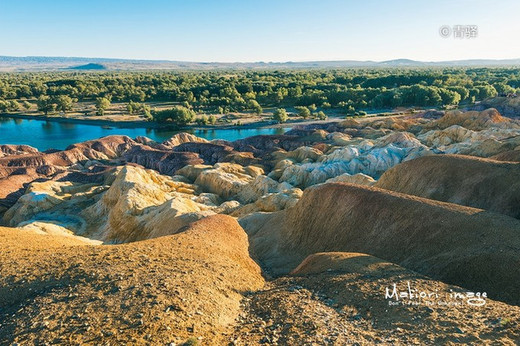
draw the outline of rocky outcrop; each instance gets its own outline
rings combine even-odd
[[[228,146],[218,145],[210,143],[200,143],[190,142],[181,144],[173,148],[173,152],[180,152],[193,153],[197,154],[202,160],[203,158],[205,164],[213,165],[218,162],[224,161],[226,157],[233,153],[233,148]]]
[[[35,168],[17,168],[6,173],[4,177],[0,179],[0,215],[15,204],[16,202],[25,192],[26,185],[42,176]]]
[[[477,104],[471,107],[471,110],[479,111],[483,111],[487,109],[492,108],[496,109],[501,114],[506,117],[519,119],[520,115],[520,99],[517,95],[517,97],[497,97],[484,100]]]
[[[474,130],[482,130],[491,127],[509,127],[513,126],[517,128],[517,124],[512,124],[510,119],[502,116],[496,109],[491,108],[480,112],[476,111],[470,111],[466,112],[458,111],[447,111],[443,117],[431,123],[430,127],[442,129],[455,125],[459,125],[467,129]]]
[[[203,188],[204,190],[218,195],[225,199],[237,196],[249,184],[253,182],[255,178],[263,173],[263,169],[253,166],[243,167],[237,164],[225,163],[218,163],[211,169],[202,170],[195,180],[195,184]]]
[[[485,130],[477,131],[470,130],[458,125],[454,125],[442,130],[432,130],[418,136],[418,139],[438,152],[453,154],[460,154],[484,157],[488,157],[502,152],[511,150],[520,145],[520,130],[512,128],[505,129],[493,127]]]
[[[128,242],[166,235],[170,231],[179,229],[187,224],[210,214],[196,215],[180,217],[185,214],[204,212],[210,208],[191,200],[197,187],[182,182],[178,182],[149,170],[144,170],[137,167],[125,166],[117,174],[107,191],[103,193],[95,204],[85,209],[79,214],[83,219],[87,220],[88,230],[92,237],[113,243]]]
[[[109,159],[113,159],[119,157],[128,150],[136,145],[136,142],[127,136],[120,136],[116,135],[114,136],[109,136],[98,139],[71,145],[72,146],[67,147],[65,151],[75,151],[88,152],[88,149],[101,153]]]
[[[301,137],[294,135],[260,135],[250,137],[235,141],[232,144],[236,151],[242,151],[251,152],[256,155],[260,155],[280,149],[287,151],[291,151],[311,143],[308,141],[304,141]]]
[[[338,182],[354,184],[370,186],[375,184],[376,180],[371,177],[361,173],[356,173],[358,174],[351,175],[347,173],[338,176],[327,180],[325,183],[333,183]]]
[[[17,155],[34,154],[39,153],[37,149],[27,145],[0,145],[0,157],[4,157],[8,156]]]
[[[72,243],[76,243],[76,242],[80,245],[100,245],[103,243],[100,241],[91,239],[84,237],[78,236],[68,229],[62,226],[55,224],[51,222],[39,221],[35,221],[33,222],[21,223],[17,229],[14,229],[10,232],[25,232],[33,234],[42,235],[46,235],[51,242],[62,237],[70,239]]]
[[[158,149],[164,149],[162,150],[172,149],[175,147],[185,143],[208,143],[208,140],[196,136],[189,133],[182,132],[177,134],[173,136],[169,139],[161,143],[158,147]]]
[[[193,183],[203,171],[210,169],[214,168],[213,167],[212,165],[207,165],[200,164],[196,165],[187,165],[175,172],[178,176],[179,175],[183,176]]]
[[[287,153],[283,159],[289,159],[294,161],[292,162],[301,162],[308,161],[313,162],[319,159],[323,155],[323,151],[313,147],[303,146]]]
[[[198,198],[197,187],[159,174],[151,170],[145,170],[136,166],[125,166],[113,172],[105,174],[105,179],[100,183],[88,183],[54,180],[32,183],[14,205],[5,212],[3,220],[7,224],[14,226],[35,222],[50,222],[73,231],[76,234],[113,243],[127,242],[168,235],[168,230],[181,228],[194,221],[213,214],[210,209],[218,207]]]
[[[459,125],[453,125],[442,130],[435,130],[429,131],[419,136],[418,137],[420,141],[426,145],[438,147],[450,145],[450,144],[463,142],[471,139],[477,136],[477,132],[468,129]]]
[[[79,162],[93,160],[108,160],[116,158],[123,154],[127,150],[136,144],[133,140],[126,136],[109,136],[99,139],[76,144],[69,146],[66,150],[47,153],[33,152],[23,155],[9,156],[0,159],[0,166],[7,167],[28,167],[51,166],[60,166],[65,167],[73,165]]]
[[[352,143],[352,136],[349,135],[344,133],[338,132],[332,132],[327,135],[327,140],[331,141],[333,145],[342,146],[347,145]]]
[[[160,143],[158,143],[155,141],[145,136],[139,136],[134,139],[134,141],[137,143],[141,144],[154,148],[159,149]]]
[[[374,141],[363,141],[357,145],[349,145],[332,149],[325,155],[308,156],[299,164],[295,164],[296,161],[289,156],[284,160],[280,160],[270,176],[298,187],[307,187],[321,183],[344,174],[354,175],[361,173],[376,178],[390,168],[402,162],[418,157],[431,154],[428,148],[420,143],[412,134],[404,133],[392,133]]]
[[[162,175],[152,170],[146,170],[139,166],[131,165],[103,170],[101,166],[91,166],[100,172],[68,172],[44,181],[31,183],[27,188],[19,191],[16,200],[5,207],[4,222],[12,227],[31,222],[50,222],[70,230],[77,234],[112,243],[130,242],[167,235],[170,229],[179,229],[194,221],[218,213],[230,214],[239,209],[243,212],[264,211],[276,211],[293,206],[301,195],[301,191],[286,183],[280,183],[264,175],[261,168],[254,166],[242,166],[229,163],[219,163],[214,166],[188,165],[177,172],[188,176],[175,175],[171,177]]]
[[[333,178],[351,171],[348,162],[344,161],[333,161],[335,162],[321,163],[307,163],[299,165],[291,165],[284,170],[279,180],[297,187],[304,188],[317,184],[322,183],[329,179]]]
[[[279,192],[274,192],[268,193],[260,197],[254,202],[241,206],[240,204],[228,212],[229,214],[236,217],[242,217],[249,214],[257,212],[274,212],[283,210],[294,207],[304,192],[298,188],[289,188],[291,189],[286,189]]]
[[[520,219],[520,164],[503,162],[466,156],[450,155],[434,155],[420,158],[403,163],[387,171],[375,185],[385,189],[437,200],[444,201],[484,209],[511,216]]]
[[[477,209],[410,196],[376,188],[356,185],[335,183],[319,185],[305,190],[304,195],[294,207],[281,212],[269,214],[256,214],[240,219],[240,223],[249,234],[252,250],[266,269],[277,275],[290,272],[307,256],[316,252],[331,251],[362,252],[399,264],[407,268],[443,281],[479,291],[485,290],[492,297],[515,304],[519,303],[520,292],[516,283],[520,280],[520,268],[518,261],[520,257],[520,221],[510,217]]]
[[[204,161],[200,158],[198,154],[189,152],[174,152],[163,150],[154,149],[147,146],[134,146],[123,155],[123,158],[128,162],[136,163],[146,168],[155,170],[162,174],[169,175],[174,175],[177,170],[187,165],[193,165],[202,164]]]
[[[51,222],[73,231],[77,234],[84,234],[87,229],[87,222],[77,215],[80,211],[94,203],[97,195],[106,190],[108,186],[104,185],[75,183],[68,181],[62,181],[46,180],[42,182],[32,182],[18,199],[5,213],[3,217],[3,223],[10,226],[15,227],[30,222],[38,221]]]
[[[187,134],[179,134],[162,144],[162,149],[155,149],[140,142],[154,144],[141,138],[138,143],[127,136],[109,136],[72,145],[61,151],[56,151],[41,153],[35,149],[25,146],[3,146],[0,150],[3,154],[0,157],[0,167],[5,173],[7,168],[18,167],[39,167],[43,166],[56,167],[68,167],[79,163],[91,161],[114,160],[122,158],[128,161],[140,164],[148,168],[155,169],[166,174],[172,174],[177,170],[188,164],[203,163],[195,151],[183,150],[181,146],[177,151],[180,153],[172,153],[169,146],[178,142],[177,146],[189,140],[204,141],[197,137]],[[3,176],[9,175],[0,171]]]
[[[243,203],[251,203],[268,194],[273,193],[280,192],[293,189],[292,185],[285,183],[280,183],[264,175],[256,175],[250,183],[246,185],[238,192],[236,196],[239,201]]]

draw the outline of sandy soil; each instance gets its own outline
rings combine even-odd
[[[340,345],[399,344],[438,345],[470,344],[475,345],[492,344],[513,345],[520,340],[520,307],[489,300],[481,307],[472,306],[461,300],[450,298],[451,292],[466,292],[460,288],[427,278],[416,273],[367,255],[344,253],[323,253],[323,257],[328,257],[326,266],[315,265],[305,266],[293,276],[285,277],[269,282],[264,289],[251,294],[243,301],[244,309],[230,342],[238,345],[269,344],[292,345]],[[415,289],[427,292],[437,292],[440,298],[401,300],[398,305],[388,305],[394,299],[385,299],[386,287],[392,288],[394,283],[400,288],[406,288],[408,283]],[[458,305],[441,305],[445,303]]]
[[[37,344],[150,344],[181,343],[191,339],[209,344],[221,344],[224,334],[232,332],[232,325],[239,311],[242,292],[253,291],[262,287],[264,282],[258,266],[248,257],[246,234],[230,216],[214,216],[200,221],[179,234],[147,241],[115,246],[91,246],[73,238],[39,235],[12,229],[0,229],[0,240],[2,247],[0,254],[0,343]]]

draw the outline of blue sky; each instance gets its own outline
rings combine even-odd
[[[370,0],[357,1],[343,0],[278,0],[249,1],[167,0],[87,0],[0,0],[0,55],[25,56],[29,55],[102,57],[196,61],[297,61],[320,60],[385,60],[403,58],[431,61],[477,58],[520,58],[518,17],[520,12],[520,0],[435,0],[396,1]],[[439,34],[439,26],[478,25],[478,37],[473,39],[442,38]]]

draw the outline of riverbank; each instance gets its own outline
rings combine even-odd
[[[152,129],[162,131],[190,131],[223,130],[258,129],[290,128],[296,125],[322,123],[328,123],[342,120],[346,117],[335,115],[330,116],[325,120],[294,118],[290,118],[284,123],[279,123],[264,116],[261,120],[245,121],[238,126],[237,122],[211,125],[191,125],[180,127],[162,124],[145,120],[124,120],[119,117],[116,119],[99,118],[93,119],[85,117],[53,116],[5,113],[1,113],[0,118],[31,120],[35,120],[59,123],[89,125],[103,127],[108,129],[113,128],[140,129]],[[374,113],[355,118],[359,120],[366,119],[374,119],[392,116],[401,117],[415,113]],[[134,115],[133,118],[139,118]]]
[[[162,130],[183,130],[187,131],[208,130],[221,130],[275,128],[287,128],[292,127],[297,124],[302,124],[321,123],[337,121],[343,119],[339,117],[332,117],[326,120],[304,119],[291,119],[284,123],[278,123],[272,119],[266,120],[246,122],[239,125],[235,123],[229,124],[205,125],[190,125],[182,127],[171,126],[143,120],[123,120],[93,119],[56,116],[34,115],[23,115],[19,114],[1,113],[0,118],[4,118],[28,120],[35,120],[62,123],[89,125],[105,127],[124,128],[134,129],[138,128]]]

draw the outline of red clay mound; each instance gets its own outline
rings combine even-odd
[[[293,208],[273,214],[254,214],[241,220],[242,226],[248,231],[253,252],[266,269],[277,275],[290,272],[309,254],[326,251],[362,252],[388,260],[436,279],[479,291],[487,291],[491,297],[520,305],[520,244],[520,221],[510,217],[477,209],[415,197],[380,189],[348,184],[335,183],[319,185],[305,190],[303,197]]]
[[[18,198],[22,195],[25,189],[26,185],[40,178],[47,179],[59,172],[62,172],[64,167],[70,166],[82,161],[93,160],[105,160],[118,158],[125,152],[138,144],[127,136],[121,136],[115,135],[71,145],[66,150],[60,151],[39,152],[34,148],[27,146],[0,145],[0,214],[15,203]]]
[[[135,163],[149,169],[153,169],[164,175],[174,175],[177,170],[187,165],[191,165],[202,164],[204,161],[200,158],[198,154],[189,152],[173,152],[170,150],[161,150],[152,148],[145,145],[138,145],[127,151],[122,157],[128,162]]]
[[[66,151],[71,150],[78,149],[81,151],[85,151],[93,150],[102,153],[111,159],[119,157],[125,152],[137,144],[134,140],[127,136],[119,135],[111,135],[113,136],[108,136],[97,139],[79,143],[71,145],[65,149]]]
[[[495,126],[502,123],[511,123],[510,119],[502,116],[496,109],[492,108],[480,112],[476,111],[463,112],[458,110],[446,112],[443,117],[431,123],[430,127],[443,129],[455,125],[459,125],[472,130],[482,130],[491,126]]]
[[[231,330],[240,308],[241,292],[258,289],[264,284],[259,267],[249,258],[247,236],[235,220],[229,216],[217,215],[196,222],[180,233],[151,240],[115,246],[80,246],[75,239],[35,234],[15,229],[0,229],[0,339],[8,344],[40,344],[48,342],[70,344],[180,344],[190,338],[203,338],[206,344],[221,344],[224,332]]]
[[[6,177],[0,178],[0,215],[13,205],[15,204],[18,198],[22,196],[25,190],[26,184],[30,183],[41,176],[41,175],[36,172],[36,169],[32,168],[27,169],[25,168],[20,168],[21,172],[14,172],[20,174],[12,174]]]
[[[423,157],[403,163],[392,168],[383,174],[375,186],[385,189],[422,197],[489,210],[511,216],[520,219],[520,164],[466,156],[452,155],[436,155]]]
[[[54,166],[69,166],[81,161],[103,159],[112,159],[118,157],[127,150],[136,145],[136,142],[126,136],[119,136],[115,135],[105,137],[98,139],[80,143],[69,146],[66,150],[49,153],[31,152],[18,155],[12,155],[0,158],[0,166],[5,167],[31,167],[47,165]]]

